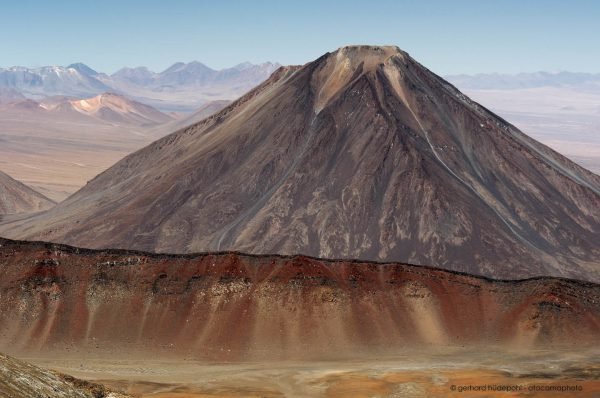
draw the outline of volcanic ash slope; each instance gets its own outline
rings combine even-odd
[[[329,53],[301,67],[282,67],[270,79],[219,113],[164,138],[122,160],[64,202],[44,214],[0,226],[0,235],[13,238],[47,240],[95,248],[112,247],[167,252],[187,252],[230,249],[256,253],[304,254],[324,257],[419,263],[495,277],[511,278],[548,275],[600,281],[600,178],[518,131],[515,127],[474,102],[396,47],[351,46]]]

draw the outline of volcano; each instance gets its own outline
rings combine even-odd
[[[0,226],[0,235],[10,238],[43,240],[93,248],[118,248],[165,252],[188,252],[234,250],[252,253],[304,254],[318,257],[407,262],[501,278],[520,278],[545,275],[600,281],[600,178],[526,135],[466,96],[396,47],[348,46],[301,66],[280,67],[268,80],[215,115],[172,134],[123,159],[55,208],[37,215],[14,218]]]

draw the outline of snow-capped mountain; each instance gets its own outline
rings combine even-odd
[[[51,96],[71,96],[81,98],[95,96],[108,91],[118,93],[166,110],[194,110],[205,103],[216,99],[232,100],[249,90],[269,77],[280,65],[269,62],[257,65],[246,62],[230,68],[216,70],[196,61],[187,63],[179,62],[158,73],[145,67],[123,68],[111,75],[104,74],[82,63],[75,63],[68,66],[47,66],[36,68],[29,68],[18,66],[0,70],[0,89],[11,89],[29,98],[39,99]]]
[[[38,68],[13,67],[6,69],[0,69],[0,87],[13,89],[18,91],[28,97],[37,98],[54,95],[87,96],[111,90],[109,87],[87,72],[94,70],[82,64],[67,67],[57,66],[46,66]]]

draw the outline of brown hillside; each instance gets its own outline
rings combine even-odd
[[[223,359],[325,359],[398,354],[407,349],[453,346],[526,350],[530,348],[586,347],[598,344],[600,336],[600,285],[556,278],[542,278],[519,281],[496,281],[432,268],[396,263],[373,263],[324,260],[300,256],[257,256],[234,253],[215,253],[180,256],[120,251],[95,251],[51,244],[18,242],[2,240],[0,248],[0,298],[0,349],[10,353],[43,355],[54,352],[79,357],[89,354],[111,358],[160,357]]]

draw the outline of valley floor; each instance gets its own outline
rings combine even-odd
[[[574,353],[536,352],[532,353],[470,352],[448,352],[443,354],[425,355],[417,353],[404,355],[396,358],[321,362],[222,363],[214,364],[190,360],[164,360],[76,359],[26,358],[30,362],[81,378],[101,383],[110,388],[146,398],[251,397],[502,397],[600,397],[600,352]],[[508,392],[501,389],[513,389],[517,392]]]

